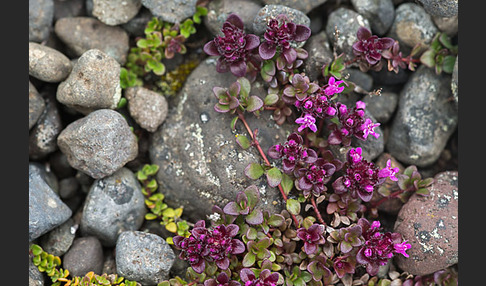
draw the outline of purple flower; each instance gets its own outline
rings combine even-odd
[[[297,123],[301,125],[300,127],[299,125],[298,131],[302,133],[303,129],[308,128],[315,132],[317,131],[317,127],[315,123],[316,120],[315,119],[312,115],[308,114],[305,114],[304,117],[301,117],[295,120],[295,123]]]
[[[331,101],[329,96],[325,93],[325,89],[323,87],[319,87],[319,88],[315,93],[309,94],[304,99],[295,101],[294,105],[303,113],[312,115],[315,118],[330,118],[334,117],[337,113],[337,109],[336,104]]]
[[[374,132],[374,128],[380,126],[380,123],[376,123],[374,124],[372,120],[368,118],[367,117],[365,121],[359,128],[363,133],[363,138],[366,139],[370,134],[374,136],[375,138],[379,138],[380,134]]]
[[[255,274],[251,269],[247,268],[243,268],[240,272],[240,277],[245,286],[276,286],[279,279],[279,275],[276,271],[272,273],[269,269],[265,269],[261,271],[258,277],[257,278]]]
[[[325,239],[323,236],[325,229],[323,225],[319,224],[313,224],[307,229],[303,227],[297,230],[297,237],[303,241],[304,241],[304,252],[308,255],[313,254],[317,251],[318,247],[317,245],[325,243]]]
[[[303,141],[302,137],[298,134],[294,132],[288,136],[287,140],[283,145],[278,144],[273,146],[269,148],[268,153],[269,157],[275,159],[282,158],[283,170],[285,174],[291,174],[294,170],[297,165],[301,163],[312,163],[316,161],[317,157],[317,153],[313,149],[307,148],[303,145]]]
[[[379,63],[381,59],[383,51],[391,48],[395,41],[391,38],[388,37],[380,38],[377,36],[371,34],[371,31],[364,27],[360,27],[357,34],[358,41],[352,45],[354,54],[361,59],[364,59],[371,66],[375,65]]]
[[[225,272],[221,272],[217,277],[216,279],[211,278],[204,281],[204,286],[240,286],[242,285],[238,282],[234,280],[230,280],[228,276]]]
[[[221,31],[224,36],[218,36],[211,41],[205,44],[203,49],[208,55],[215,56],[219,56],[216,67],[216,71],[223,73],[230,70],[232,74],[238,77],[246,75],[247,61],[252,60],[251,57],[252,50],[259,46],[260,40],[258,36],[251,34],[246,34],[244,31],[244,24],[240,17],[235,14],[230,14],[223,24]]]
[[[388,159],[387,164],[386,162],[386,167],[380,170],[378,175],[380,176],[378,177],[384,178],[388,177],[393,181],[398,181],[398,178],[394,175],[397,174],[399,172],[399,168],[398,167],[392,168],[391,165],[391,159]]]
[[[274,57],[277,51],[282,54],[288,64],[293,63],[297,57],[297,52],[291,45],[292,42],[300,42],[305,41],[310,37],[311,31],[308,27],[290,22],[286,15],[282,14],[275,19],[272,19],[268,22],[266,31],[264,34],[265,41],[259,46],[259,53],[262,59],[268,60]]]
[[[395,253],[399,253],[408,258],[409,256],[405,251],[411,248],[411,245],[408,243],[406,242],[409,240],[406,240],[401,243],[394,244]]]
[[[356,260],[350,255],[347,255],[343,256],[337,257],[334,259],[333,266],[335,271],[338,277],[341,278],[347,273],[353,274],[355,271]]]
[[[311,191],[317,196],[327,190],[327,187],[325,185],[330,179],[336,170],[336,166],[328,162],[322,158],[318,158],[314,163],[308,164],[306,168],[301,168],[297,171],[295,175],[298,179],[297,180],[297,184],[303,191],[304,196],[308,196]]]
[[[338,81],[336,81],[334,77],[331,76],[325,89],[324,88],[324,93],[329,96],[331,96],[337,93],[339,93],[343,91],[345,87],[343,86],[340,87],[338,86],[342,83],[346,83],[342,80]]]

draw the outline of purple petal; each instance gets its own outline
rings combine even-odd
[[[216,261],[216,265],[221,269],[224,270],[228,269],[230,262],[228,258],[226,256],[225,258],[220,260]]]
[[[203,49],[205,53],[211,56],[219,56],[220,54],[218,50],[214,41],[215,40],[212,40],[204,45]]]
[[[295,35],[294,40],[298,42],[306,41],[310,36],[311,34],[311,29],[306,26],[302,25],[296,25]]]
[[[305,242],[304,245],[304,249],[305,253],[309,255],[310,254],[314,253],[317,249],[317,245],[311,243]]]
[[[283,51],[283,55],[288,63],[292,63],[296,60],[297,56],[297,52],[292,48],[290,48]]]
[[[369,30],[365,27],[361,26],[358,30],[357,33],[357,38],[360,40],[366,40],[372,36],[371,31]]]
[[[239,229],[238,225],[233,224],[229,224],[226,228],[227,234],[228,235],[231,237],[232,237],[236,236],[239,230]]]
[[[238,61],[240,62],[235,62],[230,65],[230,69],[231,73],[237,77],[243,77],[246,73],[246,68],[247,66],[245,62],[243,61]]]
[[[253,271],[248,268],[242,268],[240,272],[240,277],[243,282],[252,281],[255,279],[255,275]]]
[[[257,47],[260,43],[260,38],[257,36],[253,34],[249,34],[245,36],[246,42],[245,49],[247,50],[251,50]]]
[[[289,174],[295,169],[295,163],[291,162],[287,160],[282,160],[283,165],[282,163],[284,173]]]
[[[232,13],[233,14],[230,14],[226,20],[226,22],[228,22],[239,28],[243,30],[244,28],[244,24],[241,18],[236,14]]]
[[[232,242],[233,249],[232,254],[239,254],[243,253],[246,249],[245,244],[241,241],[237,239],[233,239]]]
[[[308,183],[304,177],[302,177],[298,179],[298,184],[300,189],[305,190],[309,190],[311,189],[313,185]]]
[[[226,61],[225,61],[223,57],[219,57],[216,64],[216,71],[220,73],[224,73],[228,71],[229,69],[229,68]]]
[[[267,42],[263,42],[259,47],[259,54],[262,59],[265,60],[271,59],[275,54],[276,52],[276,47],[272,45]]]
[[[239,215],[239,211],[240,209],[238,205],[234,202],[232,201],[225,205],[225,208],[224,206],[223,211],[225,214],[232,215],[236,216]]]
[[[199,262],[193,265],[191,265],[191,266],[196,273],[201,274],[205,269],[205,261],[202,259],[200,259]]]
[[[380,39],[380,43],[382,44],[382,50],[386,50],[390,48],[394,45],[395,41],[394,39],[387,37],[385,37]]]

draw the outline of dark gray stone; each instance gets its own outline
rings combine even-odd
[[[430,43],[438,30],[429,14],[418,4],[406,2],[398,6],[395,11],[395,19],[389,31],[388,37],[389,36],[399,41],[401,50],[407,55],[408,51],[402,48],[408,47],[410,49],[419,44],[424,44],[426,45]]]
[[[44,98],[40,95],[34,85],[29,81],[29,130],[36,124],[40,117],[43,113],[45,109],[45,102]]]
[[[396,114],[393,119],[387,144],[387,150],[397,159],[403,163],[408,164],[413,164],[419,167],[425,167],[435,162],[439,157],[446,144],[448,139],[456,128],[458,120],[458,115],[453,103],[448,99],[452,96],[450,86],[451,80],[449,75],[437,75],[434,70],[424,66],[420,66],[401,91]]]
[[[327,2],[327,0],[263,0],[264,5],[281,5],[289,7],[303,12],[303,13],[307,14],[313,9]]]
[[[398,101],[398,94],[391,92],[382,92],[380,96],[372,95],[365,95],[363,99],[369,112],[373,115],[376,120],[382,124],[387,123],[391,118],[393,114],[396,109]]]
[[[34,164],[30,163],[29,166],[29,242],[52,230],[66,221],[71,217],[72,211],[62,202],[58,196],[46,182],[42,175],[42,170]]]
[[[398,73],[388,71],[386,61],[383,67],[380,71],[371,71],[366,72],[372,76],[375,86],[377,85],[381,87],[385,85],[392,86],[401,86],[408,81],[409,77],[413,73],[407,69],[399,69]]]
[[[141,0],[124,0],[121,4],[119,0],[93,0],[93,8],[92,12],[93,16],[102,22],[110,26],[114,26],[126,23],[134,17],[138,12],[141,7]]]
[[[129,51],[129,37],[127,32],[119,26],[110,26],[103,23],[97,19],[90,17],[70,17],[59,19],[54,26],[54,30],[59,39],[66,45],[71,54],[70,57],[78,57],[87,51],[93,49],[98,49],[117,60],[120,65],[124,65]]]
[[[357,40],[357,32],[360,27],[365,27],[371,30],[369,21],[360,14],[349,8],[340,7],[330,13],[328,19],[325,29],[327,35],[331,44],[336,50],[337,54],[345,53],[344,59],[347,60],[354,58],[354,55],[352,51],[352,46]],[[336,27],[339,32],[339,36],[337,40],[335,40]]]
[[[253,1],[243,0],[217,0],[211,1],[208,5],[208,14],[203,19],[204,23],[208,29],[213,35],[219,35],[223,24],[227,18],[231,13],[237,14],[242,20],[244,24],[245,29],[249,32],[253,32],[253,21],[255,17],[259,11],[262,7],[261,5]]]
[[[153,15],[167,22],[172,23],[182,22],[185,19],[195,14],[196,8],[197,0],[142,0],[142,5],[150,10]]]
[[[47,40],[52,27],[54,12],[54,5],[53,0],[29,0],[29,41],[36,42],[40,43]]]
[[[418,0],[418,2],[422,4],[426,12],[433,16],[450,17],[457,16],[458,14],[458,1],[460,0]]]
[[[66,156],[69,163],[72,167],[85,173],[95,179],[99,179],[108,176],[112,174],[121,168],[128,162],[136,158],[138,151],[138,145],[136,137],[131,130],[125,118],[119,113],[115,111],[107,109],[102,109],[94,111],[88,115],[69,124],[58,136],[58,145],[60,149]]]
[[[131,19],[126,23],[122,24],[121,26],[130,36],[134,37],[143,36],[144,38],[145,34],[144,31],[147,24],[153,17],[152,13],[146,8],[142,6],[139,10],[139,12]]]
[[[44,278],[43,274],[39,271],[38,267],[34,265],[32,260],[29,256],[29,284],[27,285],[32,286],[43,286],[44,284]]]
[[[54,21],[56,21],[61,18],[71,17],[75,17],[85,15],[86,11],[85,2],[87,1],[83,0],[68,0],[70,1],[62,0],[54,0]]]
[[[60,180],[59,183],[59,194],[62,199],[69,199],[75,196],[80,188],[80,185],[77,179],[73,176],[71,177],[65,178]]]
[[[301,11],[282,5],[264,5],[256,15],[253,22],[253,32],[258,35],[263,35],[266,30],[268,20],[276,17],[281,14],[285,14],[293,23],[303,25],[310,27],[310,18],[306,14]]]
[[[279,212],[284,204],[278,189],[269,187],[263,177],[256,181],[247,178],[244,174],[244,169],[251,163],[258,163],[262,159],[254,147],[244,150],[236,144],[235,134],[243,134],[248,136],[242,124],[238,121],[236,133],[231,131],[230,122],[234,116],[215,112],[213,108],[217,101],[212,91],[213,86],[227,87],[237,79],[231,73],[222,74],[215,71],[215,58],[209,58],[198,66],[191,74],[174,102],[170,104],[169,115],[163,125],[151,136],[149,152],[151,162],[160,166],[157,176],[157,180],[166,197],[167,204],[177,206],[183,205],[185,214],[195,221],[211,214],[213,204],[222,207],[231,200],[235,200],[236,194],[252,184],[259,186],[260,190],[262,207],[272,212]],[[250,127],[259,129],[258,139],[264,152],[278,142],[284,142],[295,125],[286,123],[280,127],[270,118],[271,112],[263,111],[259,119],[250,114],[245,116]],[[261,83],[254,83],[250,94],[265,94],[266,91]]]
[[[102,273],[104,256],[103,255],[103,248],[99,240],[93,236],[88,236],[86,237],[80,237],[75,239],[70,249],[64,254],[62,262],[62,267],[68,270],[71,276],[83,276],[92,270],[95,274],[101,275]]]
[[[137,231],[127,231],[121,233],[116,244],[116,254],[115,254],[117,273],[129,280],[133,280],[145,285],[155,285],[169,278],[169,272],[175,260],[175,255],[171,247],[167,244],[165,240],[159,236],[154,234]]]
[[[414,275],[418,275],[422,276],[430,274],[458,263],[458,198],[458,171],[447,171],[437,174],[434,178],[434,182],[430,188],[430,195],[426,197],[415,194],[411,196],[408,202],[403,206],[398,214],[397,220],[394,227],[394,231],[402,234],[404,238],[411,244],[411,248],[407,252],[410,257],[406,258],[401,255],[396,258],[397,266],[402,270]]]
[[[395,12],[394,7],[392,0],[351,0],[351,2],[356,11],[363,16],[369,21],[371,28],[372,33],[377,35],[382,36],[388,31],[392,24],[395,16]]]
[[[58,150],[57,141],[57,137],[62,130],[63,127],[61,119],[54,96],[50,96],[45,99],[46,108],[44,112],[38,120],[36,125],[31,130],[29,133],[29,158],[33,160],[39,160]]]
[[[110,56],[98,49],[91,49],[82,54],[74,66],[72,71],[66,80],[60,83],[57,90],[56,97],[59,102],[84,114],[87,114],[95,110],[102,109],[115,109],[121,98],[120,73],[121,68],[119,63]]]
[[[75,175],[77,171],[70,166],[66,156],[59,150],[58,150],[49,156],[49,160],[48,162],[51,170],[55,173],[59,180],[70,177]]]
[[[96,181],[93,183],[86,198],[80,225],[83,235],[92,235],[97,237],[104,246],[114,246],[120,233],[131,230],[138,230],[143,222],[146,211],[144,200],[140,185],[134,174],[128,168],[122,168],[112,175]]]
[[[371,92],[372,90],[373,84],[373,80],[372,76],[368,73],[363,72],[358,69],[354,68],[349,68],[344,71],[344,75],[348,74],[349,75],[348,79],[357,85],[357,87],[361,89],[361,92]]]
[[[322,67],[327,64],[330,64],[334,59],[332,50],[331,50],[327,35],[324,30],[316,34],[312,34],[306,42],[303,48],[308,52],[310,56],[304,61],[304,71],[307,76],[312,80],[316,80],[320,77],[322,77]]]
[[[128,101],[128,109],[131,117],[144,129],[150,132],[154,132],[166,119],[168,112],[168,104],[166,98],[162,94],[143,87],[130,87],[125,90],[125,96]]]
[[[72,65],[70,59],[60,52],[52,48],[33,42],[29,42],[29,75],[46,82],[59,82],[64,80],[68,76],[72,69]]]
[[[47,252],[55,256],[62,256],[68,251],[72,244],[74,240],[76,235],[76,231],[78,227],[74,222],[73,218],[69,218],[68,220],[48,233],[44,235],[40,238],[39,245]]]

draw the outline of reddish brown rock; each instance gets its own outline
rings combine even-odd
[[[414,194],[399,212],[394,231],[402,234],[404,239],[408,240],[412,247],[407,251],[409,258],[399,256],[396,261],[399,268],[414,275],[426,275],[458,263],[458,171],[448,171],[437,174],[434,178],[434,182],[430,190],[430,196],[426,197],[420,196]]]

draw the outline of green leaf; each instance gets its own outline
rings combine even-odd
[[[421,55],[420,60],[422,63],[423,64],[430,68],[434,67],[435,65],[435,56],[436,54],[434,50],[430,49],[426,51]]]
[[[248,79],[244,77],[241,77],[237,79],[237,83],[238,81],[240,85],[240,94],[241,98],[245,98],[248,97],[249,93],[251,89],[251,85]]]
[[[230,124],[232,131],[236,130],[236,123],[238,119],[238,116],[235,116],[232,120]]]
[[[127,100],[125,97],[121,97],[120,100],[117,105],[116,109],[120,109],[126,106],[128,101]]]
[[[33,244],[32,244],[30,248],[30,249],[32,252],[34,256],[36,256],[40,255],[43,251],[43,250],[39,245]]]
[[[301,207],[300,203],[297,200],[293,199],[288,199],[286,203],[286,208],[288,212],[294,215],[298,215],[300,213]]]
[[[420,188],[415,192],[419,195],[428,196],[430,193],[430,191],[426,188]]]
[[[265,106],[269,106],[273,105],[278,102],[279,98],[280,97],[276,94],[267,94],[267,95],[263,101]]]
[[[244,191],[245,194],[247,198],[249,208],[252,209],[257,205],[260,199],[259,191],[258,190],[257,186],[253,185],[249,185]]]
[[[281,185],[283,190],[286,195],[288,195],[292,189],[294,185],[294,182],[292,178],[291,177],[284,173],[282,173],[282,178]]]
[[[247,102],[247,105],[246,110],[249,112],[254,112],[260,109],[264,104],[262,100],[257,96],[250,96]]]
[[[136,47],[142,48],[146,48],[148,47],[148,43],[146,39],[139,39],[136,44],[138,46]]]
[[[244,135],[242,135],[240,134],[235,136],[238,144],[239,145],[245,150],[252,146],[248,138]]]
[[[256,255],[251,252],[248,252],[244,257],[242,263],[243,267],[250,267],[254,264],[256,259]]]
[[[444,56],[443,65],[443,71],[451,74],[453,71],[454,65],[456,60],[456,56],[453,56],[449,55],[445,57]]]
[[[148,220],[153,220],[158,218],[158,216],[152,213],[148,213],[145,215],[145,219]]]
[[[174,210],[175,209],[169,208],[168,208],[164,210],[162,214],[165,218],[166,217],[172,218],[176,216],[176,214]]]
[[[176,233],[177,231],[177,225],[173,222],[170,223],[165,226],[167,230],[173,233]]]
[[[267,181],[270,187],[277,187],[280,183],[282,180],[282,174],[278,168],[274,167],[273,167],[266,172]]]
[[[285,219],[282,215],[278,214],[274,214],[267,220],[267,224],[274,227],[279,227],[285,223]]]
[[[263,223],[263,215],[262,211],[258,209],[254,209],[251,213],[246,216],[245,220],[248,224],[253,225],[257,225]]]

